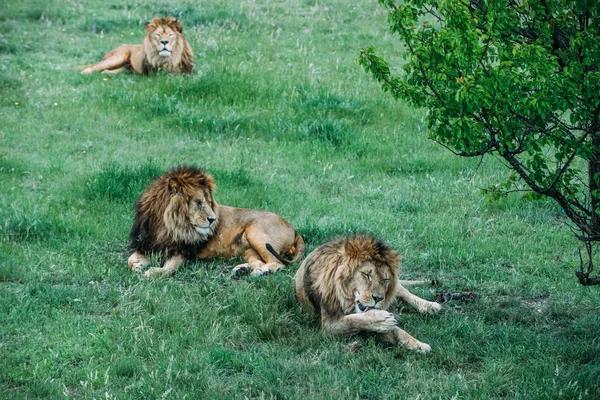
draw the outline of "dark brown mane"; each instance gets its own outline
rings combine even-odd
[[[133,226],[130,235],[130,246],[132,250],[136,249],[144,253],[159,252],[173,252],[177,250],[190,259],[204,246],[207,240],[198,240],[199,236],[191,230],[189,234],[185,232],[172,232],[176,230],[193,229],[188,227],[186,223],[177,219],[183,219],[187,211],[189,201],[196,191],[203,190],[207,198],[216,206],[212,193],[216,188],[214,178],[202,169],[192,166],[180,166],[164,174],[153,181],[146,191],[142,193],[135,205],[135,214]],[[190,235],[190,240],[180,240]],[[166,213],[174,208],[175,212]]]

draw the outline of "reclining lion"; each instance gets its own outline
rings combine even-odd
[[[192,49],[182,32],[183,28],[181,22],[171,17],[160,18],[156,17],[145,25],[146,35],[142,45],[134,45],[128,44],[120,46],[107,53],[100,62],[79,68],[83,68],[82,74],[89,74],[95,71],[101,71],[106,73],[115,74],[125,70],[133,71],[139,73],[148,74],[160,70],[164,70],[175,73],[191,73],[194,66]]]
[[[362,235],[353,235],[333,240],[319,247],[307,256],[295,275],[296,296],[306,309],[320,314],[323,329],[337,335],[349,335],[364,331],[377,333],[382,340],[423,353],[429,352],[432,348],[427,344],[419,341],[397,326],[397,319],[387,310],[395,299],[399,298],[416,308],[420,313],[437,313],[442,307],[437,303],[424,300],[410,293],[402,284],[421,283],[414,281],[398,281],[398,273],[400,256],[386,245],[370,236]]]
[[[216,185],[213,177],[200,168],[184,166],[174,169],[157,178],[141,195],[135,206],[136,210],[133,226],[130,235],[130,247],[133,252],[127,262],[132,271],[141,272],[149,263],[149,256],[155,252],[163,255],[164,265],[159,268],[152,268],[144,272],[148,276],[167,276],[173,274],[184,261],[198,259],[244,257],[246,262],[235,267],[232,272],[235,276],[250,272],[255,276],[277,271],[285,265],[298,262],[303,257],[305,246],[303,240],[287,221],[277,215],[269,212],[224,206],[217,204],[213,196]],[[293,256],[292,260],[286,260],[280,254]]]

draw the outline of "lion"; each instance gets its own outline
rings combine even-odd
[[[163,266],[145,270],[145,276],[169,276],[176,272],[180,265],[187,260],[217,258],[227,259],[242,256],[246,262],[235,267],[231,272],[235,277],[249,273],[255,276],[277,271],[285,266],[300,261],[304,253],[305,246],[302,237],[280,216],[270,212],[231,207],[217,204],[213,196],[216,186],[214,178],[202,169],[191,166],[181,166],[167,172],[153,181],[136,202],[134,223],[130,235],[130,247],[133,252],[127,262],[133,272],[142,272],[149,263],[151,254],[163,254]],[[284,259],[281,255],[292,256],[291,260]]]
[[[423,283],[422,281],[399,281],[398,276],[400,256],[384,243],[375,239],[369,235],[355,234],[348,237],[338,238],[320,246],[305,258],[295,276],[296,296],[306,310],[320,314],[322,328],[327,331],[336,335],[349,335],[364,331],[376,333],[380,339],[422,353],[428,353],[431,349],[430,345],[419,341],[397,326],[397,320],[388,310],[395,299],[400,298],[422,313],[436,313],[442,309],[440,304],[422,299],[410,293],[403,285]]]
[[[172,17],[168,16],[164,18],[157,17],[148,22],[145,27],[146,34],[143,44],[137,45],[128,44],[119,46],[111,51],[98,63],[76,68],[83,68],[82,74],[89,74],[95,71],[101,71],[105,73],[114,74],[127,70],[143,74],[149,74],[162,69],[174,73],[191,73],[194,67],[193,52],[186,38],[182,33],[183,29],[182,23]]]

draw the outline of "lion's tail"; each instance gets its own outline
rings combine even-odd
[[[269,242],[266,245],[267,250],[276,257],[279,261],[285,265],[293,264],[299,262],[303,258],[305,250],[305,245],[303,239],[296,231],[295,236],[294,246],[295,250],[293,259],[289,260],[284,259],[272,246]]]
[[[408,286],[423,285],[430,284],[434,286],[435,286],[439,285],[438,281],[434,279],[432,280],[398,280],[398,283],[403,286]]]
[[[84,69],[93,65],[95,64],[89,64],[87,65],[83,65],[71,67],[70,66],[69,70],[84,70]]]

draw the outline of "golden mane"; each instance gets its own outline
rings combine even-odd
[[[382,242],[370,236],[357,234],[346,238],[335,239],[318,248],[305,261],[307,271],[304,282],[311,287],[305,288],[310,301],[317,310],[322,307],[331,315],[350,314],[354,308],[354,294],[351,281],[356,270],[364,261],[370,261],[379,270],[387,269],[392,277],[385,298],[385,305],[381,308],[385,309],[393,299],[396,288],[400,257],[397,253]]]
[[[143,43],[144,55],[143,67],[144,73],[154,72],[160,69],[165,69],[171,72],[182,73],[191,73],[194,67],[193,54],[191,47],[183,34],[183,27],[182,23],[173,17],[168,16],[163,18],[155,17],[145,25],[146,35]],[[157,48],[153,42],[152,33],[161,26],[165,26],[171,28],[177,36],[177,40],[170,57],[161,57]]]
[[[398,319],[388,310],[393,300],[400,299],[416,308],[419,312],[431,314],[442,310],[439,304],[422,299],[406,290],[402,285],[417,283],[419,281],[398,281],[398,274],[400,256],[385,244],[367,235],[355,235],[345,238],[335,239],[319,247],[309,254],[295,274],[296,296],[305,309],[320,313],[322,329],[336,335],[350,335],[362,332],[372,332],[381,340],[426,354],[432,347],[416,339],[398,326]]]
[[[177,19],[168,16],[163,18],[156,17],[146,24],[145,29],[146,33],[143,44],[124,44],[108,52],[100,62],[84,66],[76,67],[74,69],[82,69],[82,74],[90,74],[96,71],[106,73],[114,74],[124,71],[133,71],[137,73],[148,74],[162,69],[172,73],[192,73],[194,68],[193,53],[189,43],[183,34],[183,25]]]

